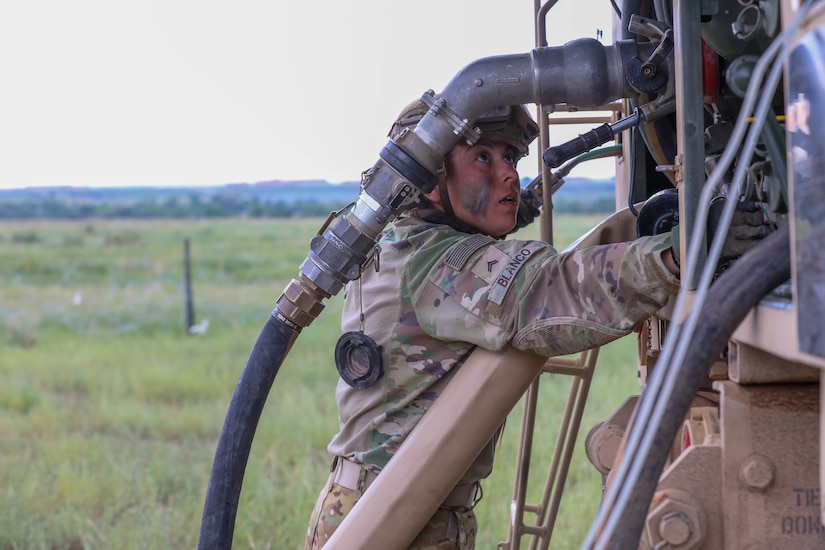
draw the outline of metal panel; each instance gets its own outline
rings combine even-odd
[[[787,129],[790,142],[790,160],[793,185],[791,190],[793,207],[794,267],[793,271],[798,331],[798,344],[801,352],[825,358],[825,246],[825,135],[825,33],[825,29],[820,27],[807,34],[797,45],[791,55],[788,65],[788,86]]]
[[[720,411],[723,465],[722,474],[725,522],[725,548],[769,549],[782,548],[806,549],[825,548],[825,531],[819,519],[820,492],[818,475],[819,389],[817,384],[788,384],[741,386],[731,382],[717,382],[717,388],[721,389]]]

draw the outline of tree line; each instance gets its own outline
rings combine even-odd
[[[213,218],[239,217],[270,218],[322,217],[347,205],[341,202],[320,200],[264,201],[257,197],[240,196],[222,193],[209,196],[193,194],[186,197],[170,196],[161,199],[148,197],[129,202],[109,201],[82,201],[50,197],[34,199],[6,200],[0,201],[0,219],[60,219],[64,220],[96,218],[111,219],[116,218],[141,219]],[[584,214],[613,212],[614,200],[612,196],[599,196],[584,200],[580,197],[558,197],[554,204],[555,211],[565,213]]]
[[[239,197],[228,194],[218,194],[206,197],[194,194],[187,197],[172,196],[159,199],[149,197],[127,202],[111,201],[80,201],[50,197],[46,198],[0,201],[0,219],[75,219],[98,218],[166,219],[185,218],[265,217],[278,218],[326,216],[329,212],[340,209],[345,205],[333,201],[309,200],[285,201],[263,201],[256,197]]]

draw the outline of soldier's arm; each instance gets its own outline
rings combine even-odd
[[[489,349],[500,349],[510,343],[521,349],[547,356],[571,353],[604,344],[630,332],[638,323],[662,307],[678,288],[678,282],[666,260],[669,248],[668,237],[664,235],[631,242],[599,246],[558,254],[546,244],[526,241],[502,241],[480,248],[459,267],[438,261],[428,275],[428,281],[415,298],[416,309],[422,328],[437,338],[470,342]]]

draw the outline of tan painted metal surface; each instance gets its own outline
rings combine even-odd
[[[509,348],[502,352],[493,352],[478,348],[459,370],[407,439],[405,443],[361,499],[324,548],[332,550],[387,550],[407,548],[492,436],[541,370],[544,358]]]
[[[818,473],[819,393],[818,384],[740,385],[730,382],[717,383],[721,393],[720,419],[723,442],[722,480],[726,547],[745,548],[825,548],[825,530],[818,518],[820,495]]]

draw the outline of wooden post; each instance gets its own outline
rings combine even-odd
[[[194,306],[192,294],[191,275],[190,248],[189,238],[184,238],[184,251],[183,255],[184,265],[184,272],[185,316],[186,330],[187,334],[191,334],[190,328],[195,324]]]

